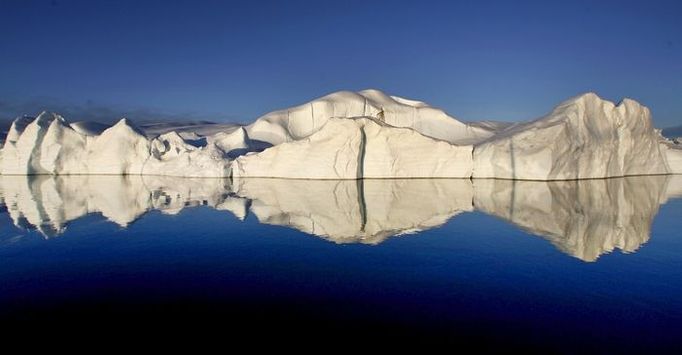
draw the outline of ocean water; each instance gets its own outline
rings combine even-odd
[[[291,343],[306,338],[345,344],[371,342],[380,344],[425,343],[466,344],[482,351],[520,347],[563,352],[681,350],[682,321],[682,176],[661,176],[563,182],[425,179],[419,180],[309,181],[266,179],[226,180],[128,176],[17,177],[3,176],[0,181],[0,314],[4,324],[69,332],[108,328],[145,331],[149,329],[219,335],[236,339],[274,339]]]

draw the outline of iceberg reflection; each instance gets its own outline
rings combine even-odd
[[[188,207],[202,205],[230,212],[243,221],[250,212],[262,223],[285,226],[338,243],[356,243],[377,244],[392,236],[407,234],[438,227],[460,213],[478,211],[504,219],[525,230],[548,240],[563,252],[586,261],[594,261],[601,255],[617,249],[627,252],[634,252],[649,239],[651,224],[660,206],[669,199],[682,196],[682,176],[652,176],[573,181],[540,182],[503,180],[432,179],[362,180],[293,180],[271,179],[202,179],[144,176],[4,176],[0,177],[0,200],[15,225],[25,229],[36,229],[47,237],[63,233],[69,222],[89,214],[98,213],[124,228],[150,210],[158,210],[172,215]]]

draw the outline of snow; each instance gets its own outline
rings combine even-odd
[[[365,90],[357,93],[348,91],[336,92],[299,106],[266,114],[247,127],[248,134],[254,139],[265,141],[275,145],[305,138],[311,135],[324,126],[327,120],[331,118],[371,117],[396,127],[410,128],[426,136],[446,141],[455,144],[467,145],[485,138],[489,137],[492,133],[484,129],[467,125],[450,116],[442,110],[431,107],[421,102],[389,96],[377,90]]]
[[[206,122],[171,122],[147,124],[141,129],[125,118],[112,126],[89,122],[70,123],[59,114],[44,112],[35,118],[26,116],[16,119],[9,130],[0,157],[0,172],[5,175],[45,174],[52,175],[94,174],[117,175],[150,175],[196,177],[269,177],[309,179],[412,178],[495,178],[533,180],[560,180],[682,173],[682,147],[674,141],[662,137],[660,132],[652,127],[650,110],[629,98],[616,105],[591,92],[565,101],[547,115],[534,121],[513,124],[490,121],[464,123],[423,102],[388,95],[375,89],[357,92],[340,91],[296,107],[269,113],[247,126]]]
[[[494,178],[544,180],[558,180],[660,174],[669,173],[666,164],[666,158],[659,146],[661,138],[652,126],[649,109],[632,100],[625,99],[618,105],[600,98],[595,94],[589,93],[567,100],[545,117],[528,123],[515,125],[499,132],[495,136],[474,146],[473,178]]]

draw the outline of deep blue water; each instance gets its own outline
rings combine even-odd
[[[670,193],[672,187],[657,189],[650,201],[644,201],[651,186],[672,185],[668,179],[623,184],[621,178],[617,188],[578,187],[587,195],[561,194],[565,186],[553,187],[547,195],[523,198],[524,191],[539,191],[539,185],[514,189],[513,211],[518,217],[548,198],[553,209],[529,226],[480,206],[493,204],[510,209],[505,202],[480,200],[495,193],[474,189],[474,207],[445,219],[445,223],[395,237],[390,225],[379,243],[365,244],[361,240],[340,244],[326,224],[327,239],[294,228],[291,215],[264,223],[262,199],[245,200],[248,212],[243,221],[227,210],[217,210],[213,200],[201,198],[170,214],[157,207],[134,207],[144,211],[123,227],[97,212],[85,213],[54,227],[54,219],[42,218],[43,227],[30,221],[35,210],[45,211],[68,207],[67,194],[59,190],[60,201],[54,202],[46,187],[25,189],[13,200],[7,197],[16,185],[4,183],[5,204],[0,215],[0,316],[7,322],[44,325],[71,322],[97,327],[118,324],[195,330],[212,323],[210,329],[239,336],[276,337],[290,340],[301,335],[344,342],[374,340],[470,343],[481,349],[505,349],[516,346],[563,351],[607,350],[679,350],[682,339],[682,200]],[[561,244],[540,233],[550,218],[557,218],[551,224],[574,236],[573,242]],[[622,243],[636,245],[626,254],[618,247],[611,251],[605,235],[615,230],[628,234]],[[377,214],[370,207],[377,194],[364,193],[363,233]],[[326,212],[313,209],[305,211],[318,228]],[[304,205],[310,196],[289,196],[295,206]],[[398,198],[388,205],[392,208],[404,202],[411,206],[418,202]],[[593,211],[586,203],[602,203],[606,198],[613,201]],[[81,205],[99,204],[89,196]],[[596,245],[585,252],[578,244]],[[425,203],[441,201],[424,195]],[[56,231],[45,232],[50,222]],[[532,200],[523,206],[518,199]],[[220,196],[235,197],[235,191]],[[123,204],[112,208],[120,212]]]

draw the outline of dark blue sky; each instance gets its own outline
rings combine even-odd
[[[658,127],[682,124],[682,6],[676,1],[577,1],[501,2],[355,1],[246,1],[242,2],[194,1],[136,1],[0,0],[0,114],[34,113],[45,108],[96,118],[126,114],[137,120],[152,116],[202,118],[248,121],[268,111],[298,104],[334,91],[377,88],[396,95],[425,100],[464,120],[492,119],[513,120],[532,118],[544,114],[563,99],[591,90],[613,101],[629,96],[651,107]]]

